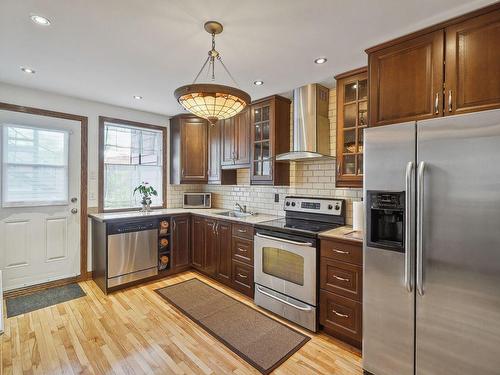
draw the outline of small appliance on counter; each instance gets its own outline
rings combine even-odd
[[[183,208],[192,208],[196,209],[211,208],[212,197],[211,194],[212,193],[196,192],[183,193]]]
[[[345,225],[345,200],[337,199],[287,196],[284,202],[285,218],[278,219],[260,223],[255,225],[254,250],[255,288],[255,303],[312,331],[317,331],[317,314],[318,298],[317,277],[319,254],[319,245],[318,234]]]

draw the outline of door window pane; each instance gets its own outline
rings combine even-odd
[[[355,153],[356,151],[356,129],[351,129],[353,130],[345,130],[344,133],[344,153]]]
[[[264,273],[302,286],[304,285],[304,258],[301,256],[286,250],[272,247],[263,247],[262,266]]]
[[[358,112],[359,116],[358,121],[358,126],[366,126],[367,124],[367,101],[365,101],[359,103],[359,107]]]
[[[358,90],[359,100],[367,99],[367,80],[360,80],[358,84]]]
[[[345,91],[344,98],[344,102],[351,102],[356,100],[356,96],[357,94],[356,92],[357,86],[356,82],[355,82],[345,85]]]
[[[143,182],[147,182],[158,192],[158,196],[152,196],[152,206],[162,206],[163,202],[163,160],[162,153],[163,133],[159,130],[147,129],[112,123],[104,123],[104,195],[103,199],[104,209],[111,209],[140,207],[141,199],[139,194],[133,195],[134,188]]]
[[[63,205],[68,203],[68,167],[69,157],[68,153],[69,135],[67,131],[29,127],[17,125],[4,125],[2,136],[3,140],[2,169],[2,207],[13,207],[49,205]]]

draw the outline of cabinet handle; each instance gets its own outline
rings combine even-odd
[[[184,176],[184,168],[182,168],[181,171],[181,176],[185,177]]]
[[[173,223],[173,229],[175,232],[176,228],[176,222],[174,218]]]
[[[338,161],[337,166],[337,175],[339,175],[340,177],[341,171],[341,161]]]
[[[348,282],[349,280],[348,278],[344,278],[336,275],[333,275],[334,278],[341,281]]]
[[[245,229],[246,230],[238,229],[238,232],[241,233],[245,233],[248,231]]]
[[[218,232],[219,227],[219,223],[216,223],[215,226],[216,236],[220,235],[219,234],[219,230]]]
[[[350,315],[340,313],[333,309],[332,312],[336,315],[343,318],[348,318],[349,316]]]
[[[242,248],[238,247],[238,251],[243,252],[247,252],[247,250]]]
[[[452,90],[449,90],[448,97],[448,112],[451,112],[452,110]]]
[[[242,278],[246,279],[247,277],[247,276],[240,273],[237,274],[237,275]]]
[[[439,92],[436,92],[435,98],[434,109],[435,114],[438,114],[439,112]]]
[[[331,249],[336,253],[343,254],[345,255],[349,254],[349,251],[344,251],[336,249]]]

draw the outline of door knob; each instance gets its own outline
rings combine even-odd
[[[76,197],[72,197],[71,200],[72,204],[73,203],[77,202],[78,199]]]
[[[76,208],[72,208],[71,211],[72,214],[76,214],[78,211],[78,209]]]

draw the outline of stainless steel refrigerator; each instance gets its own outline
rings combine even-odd
[[[365,170],[364,193],[366,209],[366,226],[364,248],[363,328],[363,370],[376,375],[477,375],[500,375],[500,110],[496,110],[367,129],[365,133]]]

